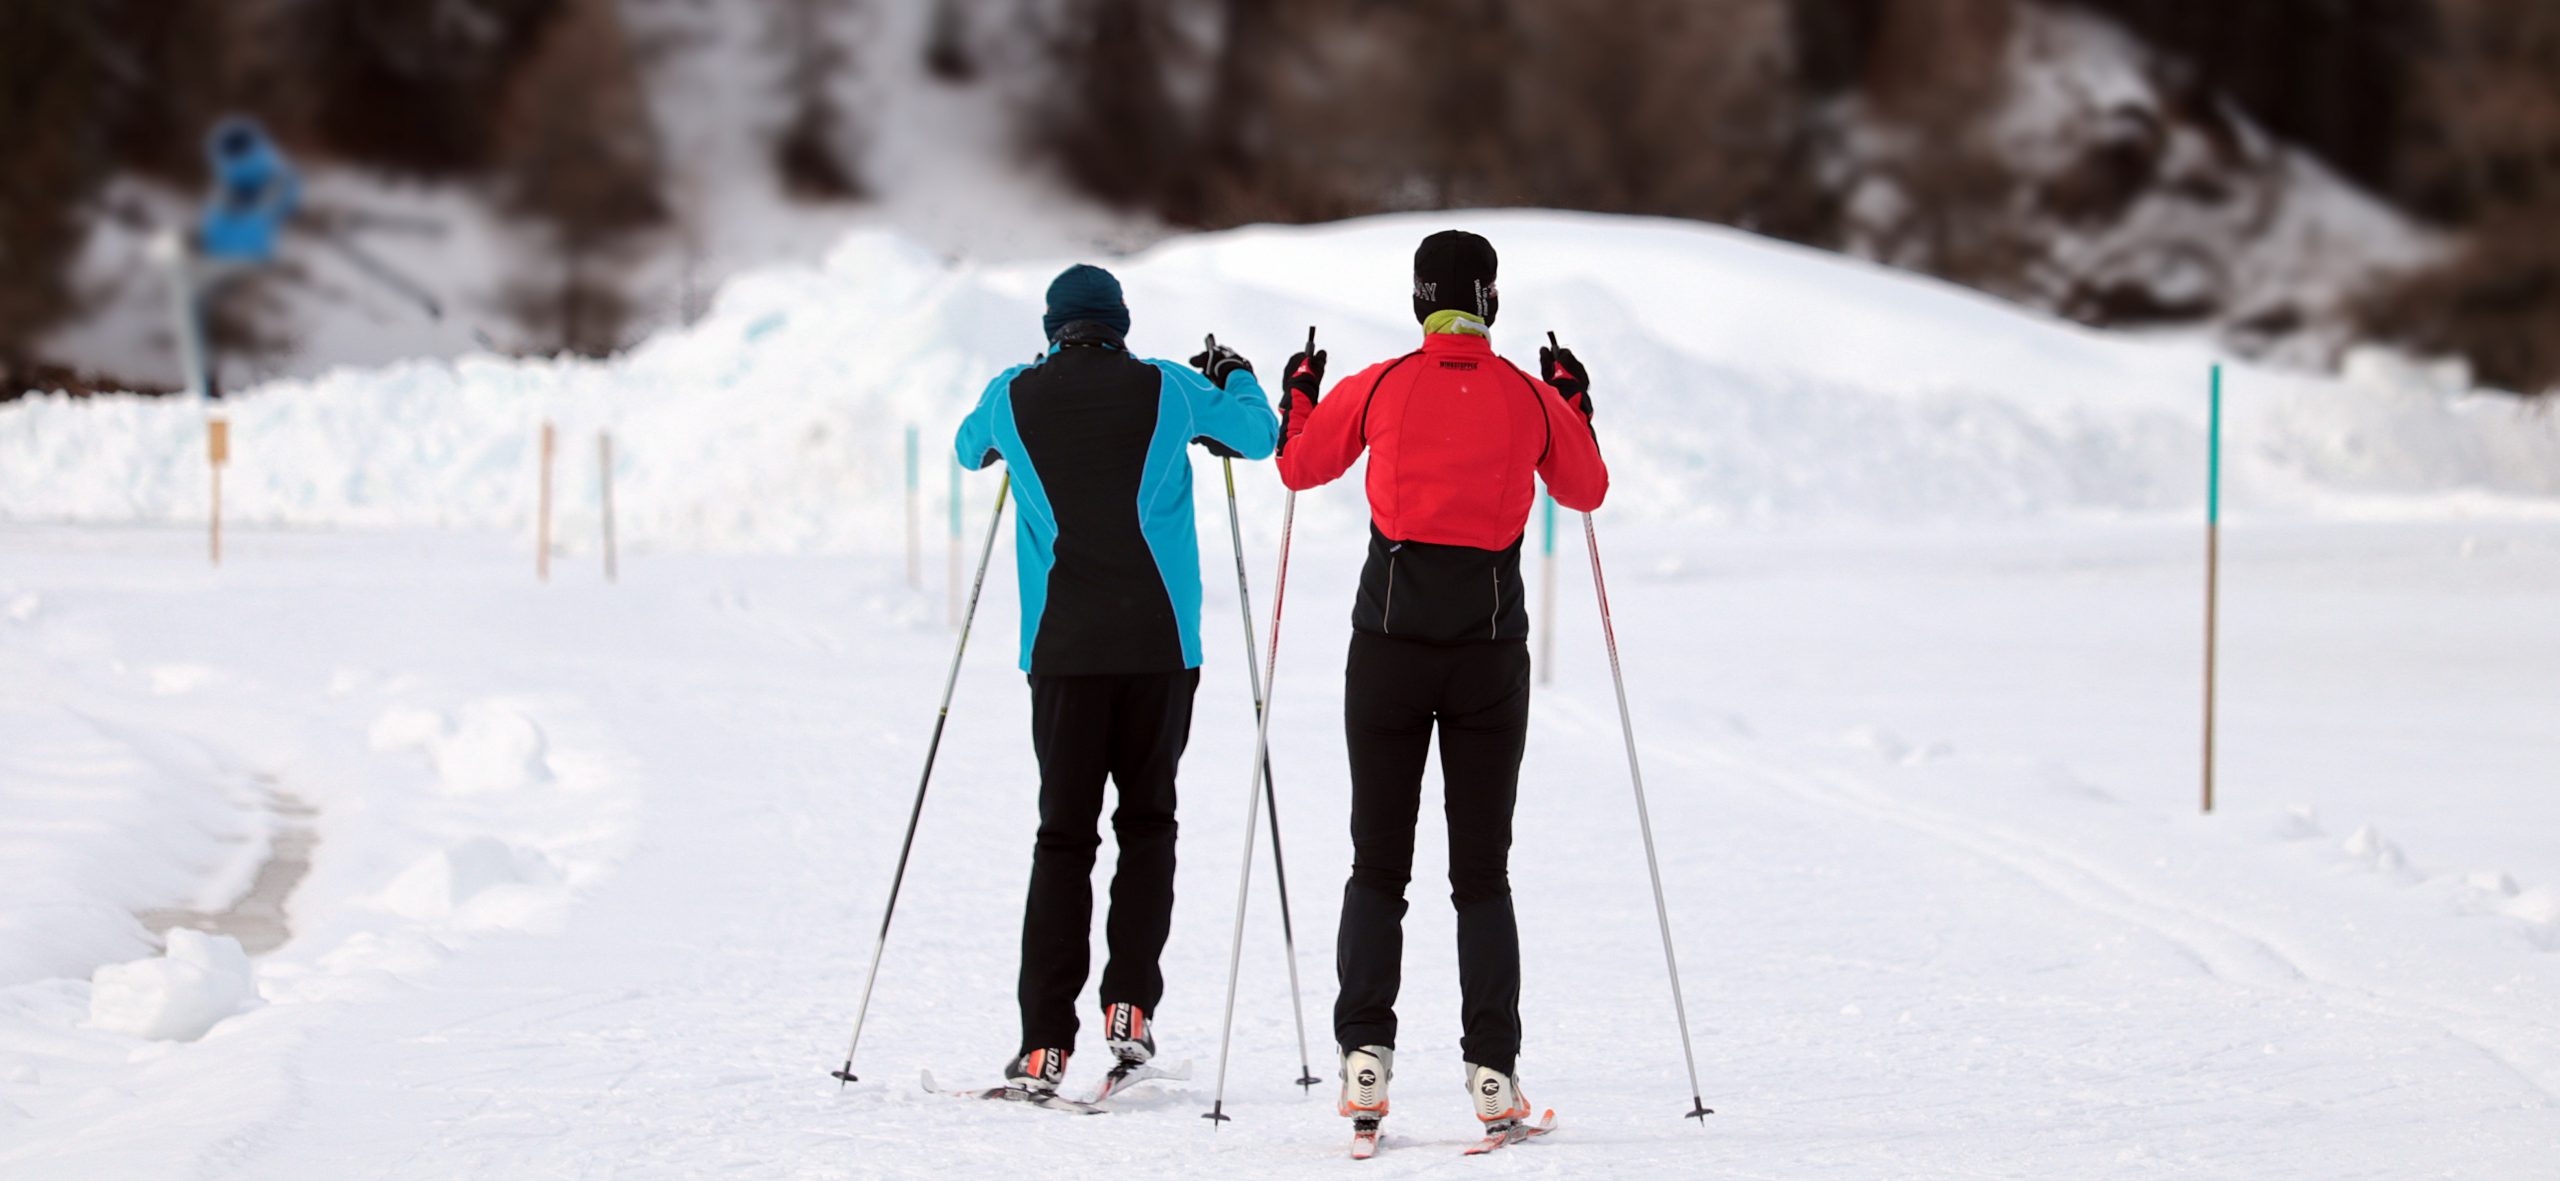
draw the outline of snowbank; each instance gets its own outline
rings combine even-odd
[[[8,905],[0,908],[0,988],[45,978],[85,976],[93,966],[145,954],[154,942],[135,914],[157,906],[217,904],[243,885],[260,843],[248,825],[254,793],[184,738],[104,720],[70,704],[84,698],[53,663],[30,659],[24,651],[0,655],[0,684],[25,690],[0,687],[0,865],[6,865]],[[40,648],[33,627],[7,641]]]
[[[1646,219],[1511,212],[1405,215],[1312,228],[1258,228],[1182,239],[1114,264],[1129,288],[1141,351],[1184,357],[1212,330],[1271,370],[1314,323],[1339,375],[1413,346],[1404,279],[1413,240],[1445,224],[1477,227],[1504,252],[1506,299],[1497,347],[1526,360],[1544,331],[1556,330],[1593,365],[1602,431],[1618,478],[1614,515],[1743,524],[2004,519],[2065,513],[2144,514],[2191,511],[2202,502],[2208,345],[2083,331],[1950,286],[1725,229]],[[930,520],[944,511],[944,440],[991,374],[1039,350],[1038,299],[1057,262],[988,267],[950,263],[886,231],[850,236],[819,266],[759,271],[729,283],[706,318],[608,362],[428,361],[273,384],[235,402],[225,509],[241,524],[304,527],[428,526],[531,531],[540,421],[562,426],[557,536],[577,549],[595,534],[596,431],[614,432],[617,514],[624,539],[638,546],[790,552],[893,549],[903,535],[902,430],[917,424],[924,440]],[[2230,500],[2235,511],[2351,512],[2474,511],[2560,496],[2560,422],[2426,370],[2368,360],[2338,380],[2235,366],[2227,371]],[[207,497],[198,408],[170,400],[49,397],[0,408],[0,520],[194,521]],[[1254,474],[1248,495],[1277,503],[1269,478]]]

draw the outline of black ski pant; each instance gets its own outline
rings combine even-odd
[[[1079,1025],[1075,1002],[1088,976],[1092,887],[1106,777],[1116,785],[1119,800],[1111,818],[1120,856],[1111,884],[1107,929],[1108,961],[1101,979],[1100,1004],[1135,1003],[1152,1019],[1164,987],[1158,959],[1168,935],[1173,899],[1176,834],[1176,771],[1187,742],[1199,673],[1195,670],[1149,674],[1030,677],[1034,743],[1041,771],[1040,816],[1024,918],[1018,991],[1023,1048],[1073,1048]]]
[[[1352,784],[1351,825],[1355,863],[1345,890],[1337,944],[1336,1041],[1343,1047],[1394,1046],[1405,911],[1423,774],[1435,727],[1439,738],[1461,989],[1462,1047],[1467,1062],[1513,1071],[1520,1043],[1520,951],[1507,870],[1520,760],[1524,751],[1530,700],[1530,660],[1525,639],[1438,645],[1355,631],[1346,669],[1345,724]]]

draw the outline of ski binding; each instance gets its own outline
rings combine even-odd
[[[1377,1153],[1379,1146],[1381,1120],[1375,1117],[1358,1117],[1353,1120],[1353,1137],[1350,1152],[1351,1158],[1357,1160],[1369,1159]]]
[[[1008,1084],[993,1087],[958,1090],[946,1090],[939,1088],[930,1072],[925,1070],[920,1077],[926,1092],[960,1098],[989,1100],[1018,1103],[1068,1113],[1089,1115],[1107,1113],[1103,1108],[1051,1092],[1042,1092]]]
[[[1152,1061],[1139,1062],[1121,1061],[1110,1070],[1096,1091],[1085,1103],[1098,1105],[1139,1083],[1156,1080],[1186,1081],[1190,1078],[1192,1063],[1187,1060],[1178,1065],[1168,1068],[1156,1066]]]
[[[1490,1132],[1474,1145],[1465,1150],[1465,1155],[1479,1155],[1550,1133],[1554,1126],[1555,1114],[1551,1109],[1544,1112],[1540,1120],[1534,1124],[1524,1120]]]

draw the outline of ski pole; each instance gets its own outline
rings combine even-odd
[[[1262,666],[1269,671],[1268,693],[1259,693],[1256,746],[1249,774],[1247,821],[1231,943],[1230,968],[1221,1033],[1221,1047],[1212,1110],[1202,1116],[1217,1125],[1231,1119],[1223,1113],[1223,1095],[1229,1065],[1245,913],[1249,894],[1256,822],[1263,807],[1258,797],[1267,783],[1268,739],[1272,704],[1276,693],[1277,654],[1285,595],[1290,544],[1293,536],[1295,490],[1289,491],[1284,500],[1283,527],[1266,656]],[[1314,1077],[1304,1060],[1303,1028],[1301,1019],[1302,1086],[1312,1086]],[[1307,352],[1314,352],[1315,328],[1309,328]],[[1294,995],[1295,971],[1294,954],[1290,955]],[[1236,533],[1240,553],[1240,526]]]
[[[1646,801],[1610,607],[1597,542],[1593,514],[1585,511],[1582,515],[1605,643],[1607,648],[1639,822],[1680,1034],[1693,1094],[1693,1108],[1685,1117],[1701,1120],[1713,1111],[1704,1106],[1678,972],[1672,935]],[[1549,335],[1551,348],[1559,348],[1551,331]]]
[[[939,745],[945,729],[960,667],[1011,487],[1009,470],[1002,480],[989,527],[929,743],[920,780],[902,842],[843,1066],[830,1076],[840,1080],[840,1088],[858,1079],[851,1070],[884,953],[886,940],[913,845]]]
[[[421,283],[331,230],[315,229],[314,236],[378,283],[418,306],[432,320],[441,322],[445,316],[441,301]]]
[[[1321,1081],[1312,1074],[1304,1033],[1303,1010],[1295,952],[1293,926],[1287,888],[1279,822],[1276,810],[1276,791],[1266,749],[1260,767],[1264,804],[1270,818],[1275,877],[1279,896],[1279,912],[1288,968],[1293,1014],[1302,1061],[1298,1084],[1307,1089]],[[1239,590],[1240,612],[1246,643],[1249,679],[1257,721],[1266,709],[1255,633],[1251,620],[1250,591],[1244,555],[1237,495],[1231,459],[1221,457]],[[1214,353],[1214,334],[1206,342]]]

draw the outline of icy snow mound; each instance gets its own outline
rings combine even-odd
[[[405,706],[395,707],[377,718],[368,735],[373,748],[380,751],[414,750],[423,753],[435,768],[441,790],[458,795],[511,791],[552,781],[545,738],[539,726],[519,711],[484,700],[466,705],[450,720],[440,712]]]
[[[1749,524],[2000,519],[2062,513],[2147,514],[2195,510],[2203,498],[2209,345],[2091,332],[1940,283],[1720,228],[1659,220],[1515,211],[1390,216],[1313,228],[1256,228],[1180,239],[1112,264],[1129,289],[1139,351],[1181,358],[1212,331],[1272,372],[1315,323],[1337,378],[1414,347],[1406,290],[1412,242],[1448,224],[1485,231],[1503,252],[1505,296],[1496,347],[1523,362],[1553,329],[1593,367],[1600,429],[1617,479],[1613,516]],[[557,537],[580,549],[596,532],[597,432],[613,433],[616,517],[627,544],[788,552],[895,548],[904,534],[903,429],[920,428],[929,511],[940,516],[950,433],[993,374],[1038,352],[1040,294],[1061,261],[995,267],[948,262],[887,231],[852,235],[820,265],[758,272],[731,282],[704,320],[605,362],[475,359],[402,365],[270,385],[234,402],[226,513],[250,526],[532,528],[541,421],[560,425]],[[2368,358],[2339,380],[2239,367],[2226,370],[2228,490],[2234,511],[2403,513],[2549,507],[2560,494],[2560,423],[2504,398],[2467,393],[2452,376]],[[208,498],[199,409],[172,399],[36,397],[0,409],[0,519],[116,522],[197,520]],[[1275,481],[1257,471],[1244,480],[1255,507],[1276,510]],[[1356,514],[1356,497],[1321,496],[1303,507],[1320,516]]]
[[[211,935],[181,927],[168,931],[166,951],[162,957],[100,967],[93,974],[89,1022],[95,1028],[155,1040],[191,1041],[201,1037],[218,1022],[261,1004],[251,963],[238,942],[229,936]]]
[[[429,854],[402,871],[381,894],[380,903],[391,912],[423,921],[458,920],[469,926],[507,926],[554,903],[561,880],[558,870],[541,851],[515,846],[489,836],[475,836]]]

